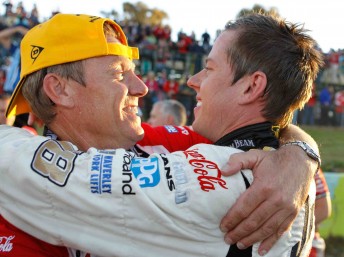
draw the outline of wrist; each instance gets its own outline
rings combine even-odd
[[[303,150],[311,160],[315,162],[317,164],[316,173],[317,173],[320,167],[321,163],[321,159],[319,153],[312,148],[308,143],[301,141],[295,140],[297,141],[291,141],[284,144],[280,147],[291,146],[297,146]]]

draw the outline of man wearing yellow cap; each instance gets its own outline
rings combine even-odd
[[[178,164],[186,158],[180,153],[168,158],[162,155],[156,155],[147,160],[135,159],[134,154],[123,150],[100,151],[95,149],[132,148],[144,135],[137,112],[138,98],[146,94],[147,88],[135,75],[132,59],[138,57],[135,48],[128,47],[125,36],[119,26],[111,20],[88,15],[66,15],[60,14],[31,30],[22,41],[22,70],[21,79],[12,98],[7,115],[33,111],[64,143],[40,137],[31,138],[12,128],[3,128],[1,133],[13,142],[6,144],[11,154],[18,149],[25,153],[32,152],[30,160],[27,155],[25,161],[11,164],[5,161],[1,167],[9,167],[1,175],[10,177],[2,188],[2,195],[14,185],[13,174],[19,177],[23,167],[28,167],[22,184],[23,196],[41,186],[45,188],[43,192],[38,192],[37,199],[33,204],[41,207],[39,212],[28,218],[22,210],[30,211],[30,203],[26,205],[26,199],[15,205],[8,203],[9,196],[3,198],[1,213],[4,218],[23,229],[51,243],[79,247],[88,251],[110,255],[116,252],[120,255],[139,253],[146,249],[135,248],[135,243],[142,245],[153,240],[152,253],[159,254],[164,252],[154,251],[164,245],[166,252],[190,249],[177,243],[183,242],[191,247],[194,239],[205,231],[196,229],[196,234],[188,229],[179,229],[178,222],[168,225],[176,207],[161,204],[158,209],[152,209],[151,217],[139,215],[141,210],[148,209],[153,203],[145,200],[155,197],[141,188],[156,187],[159,183],[153,168],[159,166],[174,201],[185,209],[194,206],[196,213],[201,214],[204,210],[188,203],[188,199],[201,199],[208,194],[193,198],[187,195],[197,191],[197,184],[205,192],[216,192],[230,188],[218,172],[216,177],[199,180],[198,176],[191,176],[193,190],[183,190],[184,178],[175,173],[172,177],[170,161],[178,171]],[[126,240],[128,245],[120,249],[106,249],[106,237],[98,232],[93,235],[88,227],[97,225],[106,230],[108,223],[102,224],[101,216],[105,221],[114,220],[124,231],[109,230],[104,234],[115,233],[119,242]],[[228,251],[221,240],[215,243],[199,240],[197,244],[200,248],[191,248],[191,255],[199,256],[204,251],[210,251],[209,256],[213,256],[213,250]],[[109,204],[108,214],[104,213],[104,209],[95,217],[82,218],[90,209],[96,212],[89,204],[99,205],[104,199],[116,201]],[[83,232],[77,231],[85,240],[79,240],[73,232],[73,225],[63,229],[65,222],[79,221],[80,217],[80,223],[85,222]],[[126,216],[127,207],[121,209],[120,202],[131,207],[130,194],[135,198],[136,193],[142,201],[135,202],[133,208],[138,216],[136,221],[132,215]],[[157,223],[149,234],[152,238],[135,234],[135,227],[139,228],[143,221],[148,225]],[[223,153],[229,155],[233,151],[223,149],[214,156],[203,156],[215,158],[210,169],[223,163]],[[83,198],[88,200],[86,206],[81,206],[82,213],[71,214],[69,207],[83,203]],[[194,148],[188,151],[188,156],[197,160],[203,152],[204,146],[200,146],[201,152]],[[179,217],[183,228],[186,223],[200,224],[191,220],[198,215],[194,214],[188,218]],[[207,238],[223,236],[217,224]],[[171,250],[164,239],[177,236]],[[55,218],[58,225],[44,222]],[[137,177],[138,182],[134,181],[129,167]],[[115,170],[115,163],[120,163],[121,170]],[[119,208],[116,213],[111,212],[115,206]],[[11,160],[11,155],[7,154],[5,160]],[[157,196],[164,197],[164,189]],[[218,219],[225,214],[214,214]],[[96,238],[94,244],[90,244],[92,238]],[[110,212],[117,218],[111,219]],[[132,239],[128,243],[126,236]],[[79,242],[87,242],[86,246]],[[75,189],[75,195],[70,195]],[[120,177],[114,179],[119,173]]]

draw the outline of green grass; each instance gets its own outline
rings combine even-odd
[[[332,127],[308,126],[301,126],[302,130],[303,129],[315,139],[318,144],[322,160],[322,170],[327,171],[344,172],[344,128]]]
[[[344,172],[344,128],[328,127],[312,126],[301,126],[304,130],[310,134],[318,143],[321,156],[322,160],[322,169],[327,172],[331,171],[336,172]],[[344,257],[344,238],[337,236],[330,236],[325,238],[326,244],[326,257]],[[337,202],[332,202],[333,206],[333,215],[337,212],[339,207]],[[328,223],[328,220],[324,221]]]

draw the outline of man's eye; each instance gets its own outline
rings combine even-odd
[[[116,72],[115,74],[115,78],[116,80],[120,80],[120,81],[124,79],[124,75],[122,74],[125,72]]]

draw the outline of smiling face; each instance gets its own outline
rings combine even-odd
[[[212,49],[207,58],[205,68],[201,71],[193,76],[188,81],[188,86],[192,87],[197,93],[196,97],[197,101],[197,105],[194,110],[195,119],[192,125],[193,129],[197,132],[211,140],[216,141],[226,134],[235,129],[240,125],[241,113],[240,107],[238,101],[238,97],[243,91],[241,84],[246,83],[245,78],[241,79],[232,86],[233,75],[233,71],[227,59],[227,50],[236,35],[234,31],[225,31],[217,38]]]
[[[89,141],[87,145],[102,148],[113,148],[115,147],[128,148],[132,146],[143,137],[144,132],[141,126],[141,118],[137,115],[138,111],[138,99],[147,93],[147,88],[143,82],[135,75],[133,62],[128,58],[121,56],[105,56],[101,57],[91,58],[84,61],[85,87],[70,79],[70,83],[78,84],[71,87],[74,91],[73,95],[74,107],[74,119],[76,119],[80,129],[80,133],[84,134],[84,140]]]
[[[138,115],[138,98],[147,94],[148,90],[146,86],[135,74],[135,65],[129,58],[122,56],[111,56],[96,57],[88,59],[84,61],[85,86],[78,87],[77,99],[79,108],[79,112],[84,114],[85,127],[89,127],[88,132],[92,139],[96,139],[89,145],[100,148],[131,148],[135,143],[143,138],[144,132],[141,126],[141,119]],[[105,25],[105,33],[108,42],[115,43],[120,43],[117,35],[110,26]]]

